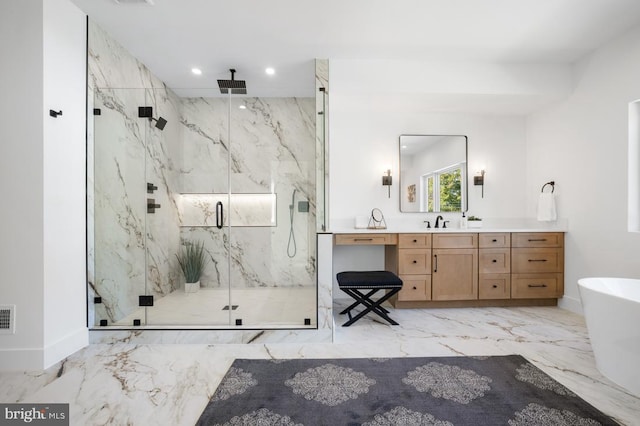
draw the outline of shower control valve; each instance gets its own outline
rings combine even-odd
[[[159,208],[162,206],[160,204],[156,204],[154,199],[147,198],[147,213],[151,214],[155,213],[155,209]]]

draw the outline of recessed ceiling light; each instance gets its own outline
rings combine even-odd
[[[243,110],[247,108],[244,104],[243,104],[239,106],[239,109],[243,109]]]
[[[191,70],[193,74],[197,75],[201,75],[202,73],[201,69],[197,68],[192,68]]]
[[[268,75],[274,75],[275,73],[275,69],[271,67],[269,67],[265,69],[265,73]]]

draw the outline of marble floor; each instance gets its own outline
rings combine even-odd
[[[305,327],[305,318],[310,319],[311,324],[307,327],[315,327],[317,322],[316,314],[317,292],[315,286],[297,287],[263,287],[234,289],[230,292],[224,289],[210,288],[201,288],[197,293],[186,293],[181,289],[156,300],[153,307],[141,308],[111,325],[131,327],[134,319],[141,319],[142,326],[209,326],[227,328],[234,326],[236,319],[241,319],[244,327],[254,327],[258,325],[265,327]]]
[[[520,354],[590,403],[624,425],[640,425],[640,399],[604,378],[596,369],[584,321],[581,316],[553,307],[526,308],[487,308],[465,309],[393,310],[391,314],[401,325],[393,327],[381,323],[368,316],[348,328],[340,327],[345,318],[335,314],[337,325],[333,343],[277,344],[167,345],[99,344],[91,345],[44,372],[0,373],[0,402],[70,402],[71,425],[194,425],[225,372],[235,358],[315,358],[398,357]],[[342,303],[336,302],[335,313],[341,309]]]

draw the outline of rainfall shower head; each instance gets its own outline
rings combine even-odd
[[[231,94],[247,94],[246,88],[246,84],[245,80],[235,80],[234,75],[236,71],[235,69],[230,69],[231,75],[231,80],[217,80],[221,94],[228,94],[230,89]]]

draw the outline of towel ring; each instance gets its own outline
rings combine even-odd
[[[544,192],[545,187],[548,185],[550,185],[552,189],[551,193],[553,193],[555,189],[555,181],[551,181],[546,183],[542,186],[541,192]]]

